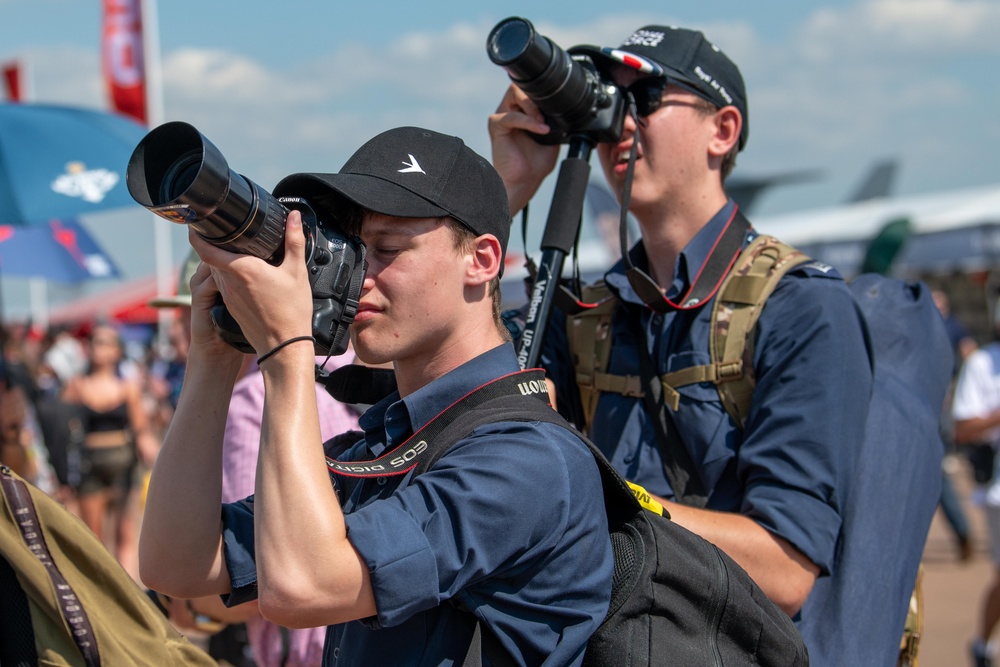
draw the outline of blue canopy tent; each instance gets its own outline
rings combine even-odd
[[[72,283],[97,278],[119,277],[118,269],[77,220],[82,216],[128,206],[141,210],[128,193],[125,182],[125,171],[133,149],[146,134],[145,127],[122,115],[76,107],[52,105],[0,103],[0,225],[6,229],[5,260],[0,265],[0,276],[20,275]],[[42,230],[34,234],[20,230],[37,227]],[[70,240],[80,243],[75,249]],[[59,239],[68,242],[60,247]]]

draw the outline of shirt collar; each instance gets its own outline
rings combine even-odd
[[[379,455],[387,446],[398,444],[438,415],[453,403],[480,386],[501,376],[521,370],[513,345],[508,342],[494,348],[474,358],[402,399],[397,391],[370,408],[358,421],[365,434],[366,443],[375,455]]]
[[[701,267],[708,257],[718,238],[723,232],[734,211],[735,202],[731,199],[703,226],[685,247],[678,257],[674,271],[673,280],[666,293],[667,299],[675,299],[686,293]],[[642,300],[633,290],[627,278],[624,260],[619,260],[608,272],[605,276],[606,283],[617,292],[621,300],[632,303],[643,304]],[[648,273],[649,262],[641,238],[629,251],[629,256],[635,266]]]

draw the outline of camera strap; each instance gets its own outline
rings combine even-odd
[[[672,310],[689,310],[705,304],[716,294],[741,253],[746,236],[750,229],[750,223],[736,207],[732,213],[723,231],[716,239],[712,248],[696,274],[685,295],[675,302],[665,296],[660,286],[647,274],[633,264],[629,255],[625,253],[626,274],[633,289],[648,307],[659,313],[666,313]]]
[[[535,398],[546,406],[550,406],[544,372],[540,369],[530,369],[503,376],[485,384],[470,392],[449,406],[398,446],[375,459],[363,461],[340,461],[327,457],[327,467],[331,474],[357,478],[371,478],[404,475],[412,471],[419,475],[434,465],[455,441],[447,435],[456,431],[462,434],[468,433],[467,423],[480,417],[474,413],[474,408],[480,408],[495,400],[513,396],[523,396]]]
[[[624,183],[620,215],[619,238],[622,257],[626,267],[626,275],[633,289],[648,307],[658,313],[695,308],[710,300],[718,290],[741,252],[750,224],[736,206],[722,233],[716,240],[708,256],[698,271],[687,293],[677,303],[665,297],[663,289],[646,273],[633,264],[627,245],[627,221],[635,163],[642,134],[637,130],[642,126],[636,113],[635,102],[630,93],[629,113],[637,126],[631,147]]]

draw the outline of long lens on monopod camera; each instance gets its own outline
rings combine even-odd
[[[192,126],[183,122],[168,122],[150,131],[141,141],[132,154],[127,168],[126,179],[129,192],[137,202],[159,216],[171,221],[189,225],[212,244],[234,252],[253,255],[279,265],[283,255],[284,227],[288,209],[259,185],[230,169],[219,149]]]
[[[585,67],[576,62],[561,48],[546,37],[537,33],[530,21],[516,16],[499,22],[489,34],[487,41],[487,53],[493,63],[502,67],[507,71],[512,81],[528,95],[548,117],[565,127],[572,129],[585,125],[594,116],[595,110],[602,105],[601,95]]]

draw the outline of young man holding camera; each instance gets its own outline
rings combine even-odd
[[[843,509],[857,468],[872,379],[860,316],[842,279],[829,267],[810,262],[784,276],[762,312],[752,348],[756,387],[743,430],[726,414],[714,384],[705,382],[678,388],[680,405],[667,411],[705,489],[708,503],[702,508],[675,503],[652,417],[640,396],[605,391],[597,404],[590,436],[625,477],[661,497],[673,520],[718,545],[744,567],[772,600],[797,620],[819,578],[835,575]],[[748,136],[746,95],[740,70],[699,32],[673,27],[645,26],[614,49],[587,49],[603,79],[614,82],[636,105],[619,141],[596,145],[605,177],[620,201],[630,195],[629,209],[639,223],[642,239],[629,252],[632,263],[654,279],[668,307],[654,310],[633,288],[620,261],[604,277],[620,306],[611,321],[610,374],[640,378],[644,346],[657,375],[709,362],[711,296],[693,308],[687,298],[737,211],[723,184]],[[551,130],[537,104],[513,84],[489,120],[494,164],[505,181],[512,213],[522,210],[556,162],[559,148],[534,141]],[[563,317],[554,315],[545,333],[542,362],[556,387],[560,412],[582,427],[584,419]],[[806,638],[814,664],[835,664],[837,659]],[[823,630],[833,645],[851,640],[831,625]],[[741,241],[744,247],[758,234],[750,227]]]
[[[192,279],[192,340],[189,366],[178,408],[152,476],[140,548],[140,572],[147,586],[177,598],[221,594],[233,605],[256,596],[262,616],[287,627],[329,625],[324,664],[461,664],[478,623],[519,664],[580,664],[588,637],[604,618],[610,598],[612,561],[598,468],[582,441],[558,426],[534,423],[497,423],[475,430],[419,477],[364,479],[341,505],[325,464],[314,399],[314,354],[310,340],[313,302],[304,257],[301,217],[293,211],[286,221],[285,260],[276,268],[255,257],[227,253],[191,232],[190,241],[204,262]],[[350,336],[357,356],[369,365],[392,362],[399,391],[372,407],[360,420],[365,435],[342,459],[364,461],[394,448],[460,398],[481,385],[520,369],[499,317],[499,282],[509,229],[505,187],[491,166],[456,138],[417,128],[400,128],[379,135],[357,151],[338,174],[299,175],[282,182],[335,218],[357,218],[343,225],[366,243],[368,267]],[[262,360],[266,397],[255,497],[223,508],[220,531],[220,451],[227,406],[241,356],[215,333],[208,313],[220,294]]]

